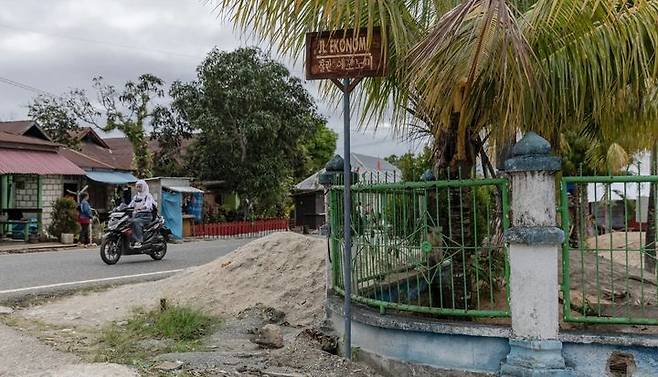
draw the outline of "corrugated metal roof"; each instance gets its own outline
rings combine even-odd
[[[0,130],[16,135],[21,135],[34,125],[34,122],[29,120],[22,120],[20,121],[6,121],[0,122]]]
[[[351,153],[351,161],[352,171],[358,174],[366,180],[372,182],[378,181],[385,182],[399,181],[402,176],[401,170],[383,159],[366,155]],[[293,190],[308,192],[321,190],[322,186],[318,183],[319,175],[326,170],[322,169],[302,181],[293,187]]]
[[[0,130],[0,142],[7,143],[12,143],[21,144],[27,146],[33,145],[34,146],[44,146],[48,147],[57,148],[57,144],[52,143],[52,142],[33,137],[18,135],[6,132]]]
[[[85,155],[77,151],[67,148],[62,148],[60,151],[61,154],[69,160],[79,167],[83,169],[94,169],[96,168],[113,170],[115,168],[110,165]]]
[[[0,151],[0,174],[25,174],[48,175],[85,175],[84,171],[61,155],[57,153],[27,150],[9,149],[2,148]]]
[[[39,138],[45,140],[52,141],[48,135],[33,121],[29,120],[24,120],[20,121],[10,121],[0,122],[0,131],[16,135],[29,136]]]
[[[110,172],[90,171],[91,172],[86,172],[86,176],[92,180],[99,182],[117,185],[124,184],[132,183],[137,181],[137,178],[131,174],[127,172],[118,172],[114,171]]]
[[[169,190],[171,191],[185,193],[203,193],[204,191],[194,187],[190,186],[163,186],[164,188]]]

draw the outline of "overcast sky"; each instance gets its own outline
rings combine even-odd
[[[28,102],[39,93],[35,89],[58,94],[75,87],[90,90],[91,77],[101,74],[109,82],[118,86],[142,73],[152,73],[164,79],[168,84],[175,80],[194,80],[195,69],[210,49],[216,46],[222,50],[231,50],[241,46],[253,45],[254,41],[241,36],[228,22],[217,18],[217,14],[207,2],[199,0],[0,0],[2,7],[0,14],[0,120],[26,119]],[[417,150],[416,146],[394,140],[386,127],[380,127],[377,133],[357,130],[357,124],[352,125],[352,151],[381,157]],[[342,113],[318,99],[318,103],[321,113],[328,118],[330,127],[339,133],[338,152],[342,154]],[[294,66],[284,57],[274,57],[289,66],[295,75],[301,77],[303,73],[301,64]],[[308,82],[307,87],[317,97],[316,82]]]

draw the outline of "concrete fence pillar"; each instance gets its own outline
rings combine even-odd
[[[558,247],[564,239],[564,232],[556,226],[555,173],[561,169],[561,159],[550,154],[551,147],[547,140],[530,131],[512,149],[510,158],[505,163],[505,170],[511,177],[512,191],[512,227],[504,234],[509,246],[510,280],[510,301],[513,335],[510,341],[510,352],[501,367],[501,377],[515,377],[574,376],[573,371],[566,368],[562,352],[562,345],[558,338],[559,328],[559,314]]]

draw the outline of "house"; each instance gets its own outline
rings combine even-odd
[[[87,127],[69,134],[74,139],[79,143],[79,151],[60,145],[58,153],[70,161],[84,171],[84,176],[74,178],[64,177],[62,195],[74,195],[87,185],[90,203],[99,213],[103,217],[114,205],[114,199],[117,193],[117,189],[122,186],[136,181],[130,169],[130,164],[126,167],[123,156],[113,152],[107,143],[91,128]],[[28,137],[45,141],[51,142],[49,136],[33,121],[25,120],[23,121],[0,122],[0,130],[14,135]]]
[[[325,195],[324,188],[319,182],[319,177],[326,170],[322,169],[294,186],[291,194],[293,198],[295,207],[294,218],[294,224],[298,227],[303,227],[307,229],[317,229],[325,224]],[[352,170],[361,182],[395,182],[401,180],[402,174],[399,169],[385,160],[375,157],[355,153],[351,153],[351,162]]]
[[[64,147],[61,154],[85,171],[87,190],[91,206],[97,210],[102,220],[109,211],[118,204],[116,198],[121,197],[124,187],[137,181],[130,168],[130,163],[126,164],[124,156],[120,153],[116,153],[92,128],[85,128],[70,135],[79,141],[79,150]]]
[[[134,154],[131,142],[125,137],[117,137],[113,138],[107,138],[103,139],[111,152],[111,157],[112,161],[105,160],[106,156],[95,156],[91,154],[98,151],[87,150],[83,149],[83,153],[99,159],[102,161],[107,162],[119,169],[126,170],[135,170],[133,164]],[[179,157],[183,157],[194,139],[189,139],[187,140],[183,140]],[[148,148],[153,153],[159,152],[160,148],[159,144],[157,140],[148,140]]]
[[[632,183],[625,183],[617,182],[612,184],[596,183],[587,183],[587,198],[594,221],[600,230],[619,229],[629,228],[634,230],[647,229],[648,211],[651,186],[650,182]],[[633,158],[634,162],[627,166],[625,174],[646,176],[651,174],[650,154],[647,150],[636,154]]]
[[[66,158],[61,152],[60,147],[52,142],[39,127],[33,124],[21,124],[17,122],[0,123],[0,216],[2,220],[2,233],[9,232],[16,234],[18,230],[27,237],[27,232],[22,232],[25,225],[15,223],[23,220],[27,220],[35,224],[40,232],[51,224],[51,215],[54,201],[65,194],[65,185],[72,183],[79,184],[85,172]]]

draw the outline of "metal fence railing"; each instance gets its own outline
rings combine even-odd
[[[654,215],[658,202],[658,176],[627,175],[623,176],[581,177],[563,177],[561,181],[561,197],[560,210],[562,225],[566,235],[562,254],[562,280],[563,316],[565,321],[572,322],[614,324],[635,324],[658,325],[658,293],[655,245],[658,218]]]
[[[352,187],[352,300],[384,310],[391,309],[438,315],[509,317],[507,250],[504,245],[502,235],[509,225],[508,214],[508,182],[505,178],[424,182],[362,183]],[[343,232],[343,186],[335,186],[328,193],[333,288],[340,294],[345,293],[342,272]]]
[[[260,237],[271,233],[285,231],[289,229],[289,224],[287,219],[264,219],[266,220],[244,221],[218,223],[196,224],[192,226],[192,237],[213,238]]]

